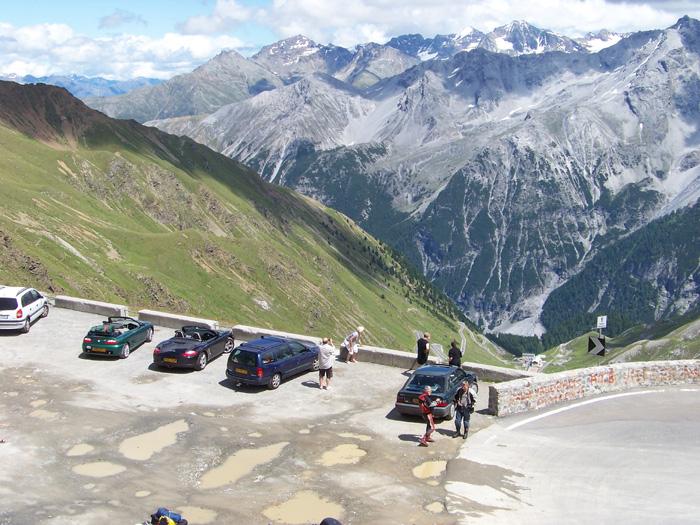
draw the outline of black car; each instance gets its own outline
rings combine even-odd
[[[242,344],[229,356],[226,373],[227,377],[237,383],[242,383],[252,385],[264,385],[271,389],[277,389],[284,378],[310,370],[319,370],[319,347],[311,342],[294,340],[281,337],[267,336]]]
[[[222,354],[230,352],[234,346],[234,339],[230,330],[217,330],[196,326],[183,326],[180,330],[176,330],[174,337],[158,344],[153,353],[153,361],[156,366],[179,368],[193,368],[197,370],[203,370],[210,361]]]
[[[476,377],[473,373],[469,373],[458,367],[446,365],[426,365],[417,369],[407,381],[397,395],[395,407],[399,413],[406,415],[421,415],[418,397],[423,391],[425,386],[430,386],[432,390],[431,399],[439,398],[441,402],[432,410],[435,417],[449,420],[454,418],[455,408],[452,402],[453,398],[465,379],[476,382]]]

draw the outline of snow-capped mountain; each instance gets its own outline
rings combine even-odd
[[[575,40],[590,52],[594,53],[618,43],[622,39],[630,35],[628,34],[611,32],[605,29],[598,32],[589,32],[583,37]]]
[[[407,54],[423,60],[428,60],[436,58],[448,58],[459,52],[466,51],[470,51],[477,48],[486,35],[478,30],[470,27],[457,34],[443,35],[437,35],[432,38],[425,38],[418,34],[404,35],[393,38],[385,45],[399,50]]]
[[[345,67],[353,57],[353,53],[344,48],[331,45],[320,45],[302,35],[297,35],[264,47],[257,53],[251,57],[252,61],[266,68],[281,78],[287,83],[309,74],[320,73],[331,75]]]
[[[654,219],[694,204],[700,192],[700,23],[686,17],[667,30],[636,33],[597,53],[585,52],[580,44],[521,24],[511,24],[494,33],[512,46],[512,53],[487,51],[484,47],[442,59],[426,60],[361,92],[329,78],[307,80],[233,104],[207,119],[183,122],[167,121],[155,123],[165,130],[185,133],[258,169],[268,179],[299,189],[350,215],[371,231],[403,251],[427,276],[451,295],[470,317],[495,330],[529,335],[562,328],[540,323],[550,294],[584,269],[593,258]],[[684,313],[698,307],[700,279],[657,280],[649,284],[648,297],[663,297],[665,308],[658,316]],[[418,37],[400,40],[407,54],[416,55],[424,49]],[[597,299],[583,309],[592,313],[603,303]],[[653,264],[637,277],[649,279]],[[629,287],[611,294],[637,293]]]
[[[514,21],[509,24],[499,27],[490,32],[479,42],[479,47],[495,52],[504,53],[511,55],[534,54],[556,51],[569,53],[574,52],[582,52],[587,50],[571,38],[559,35],[547,30],[540,29],[523,21]]]

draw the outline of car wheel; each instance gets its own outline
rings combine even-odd
[[[228,338],[225,344],[224,349],[224,353],[230,353],[233,349],[235,345],[234,339],[230,338]]]
[[[128,343],[122,347],[122,351],[120,357],[122,359],[126,359],[130,354],[130,347]]]
[[[312,366],[311,370],[318,371],[320,366],[319,358],[318,357],[313,361]]]
[[[201,352],[197,360],[195,365],[195,369],[199,371],[203,370],[206,367],[208,360],[206,352]]]
[[[454,419],[455,415],[455,405],[451,403],[450,406],[449,410],[448,412],[444,418],[444,420],[450,420]]]
[[[152,342],[153,338],[153,329],[151,328],[149,328],[147,332],[146,338],[145,341],[148,342]]]
[[[45,304],[42,311],[41,318],[46,318],[49,314],[49,306],[46,304]]]
[[[27,333],[30,331],[31,325],[29,317],[26,318],[25,323],[21,329],[21,332],[26,334]]]
[[[270,380],[268,387],[273,390],[278,388],[280,386],[281,382],[281,376],[279,373],[275,373]]]

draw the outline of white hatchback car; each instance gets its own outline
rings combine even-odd
[[[47,316],[49,312],[49,307],[47,299],[36,290],[31,288],[0,286],[0,330],[20,330],[24,333],[29,332],[32,322]]]

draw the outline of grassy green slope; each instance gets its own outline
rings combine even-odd
[[[62,293],[216,318],[229,323],[244,323],[298,332],[327,333],[339,339],[352,327],[363,323],[368,329],[367,343],[413,350],[415,330],[430,330],[438,343],[458,337],[455,307],[408,270],[387,247],[370,237],[345,216],[281,187],[270,185],[236,162],[183,138],[173,137],[132,122],[111,120],[89,109],[54,87],[28,86],[30,93],[0,85],[0,173],[3,205],[0,209],[0,283],[25,284]],[[492,362],[492,352],[469,342],[470,360]]]
[[[588,334],[553,348],[543,354],[546,364],[543,372],[554,372],[571,369],[623,362],[663,360],[668,359],[700,359],[700,319],[696,319],[680,326],[659,324],[647,329],[640,327],[630,329],[616,337],[607,339],[607,348],[606,355],[602,357],[587,354]]]

